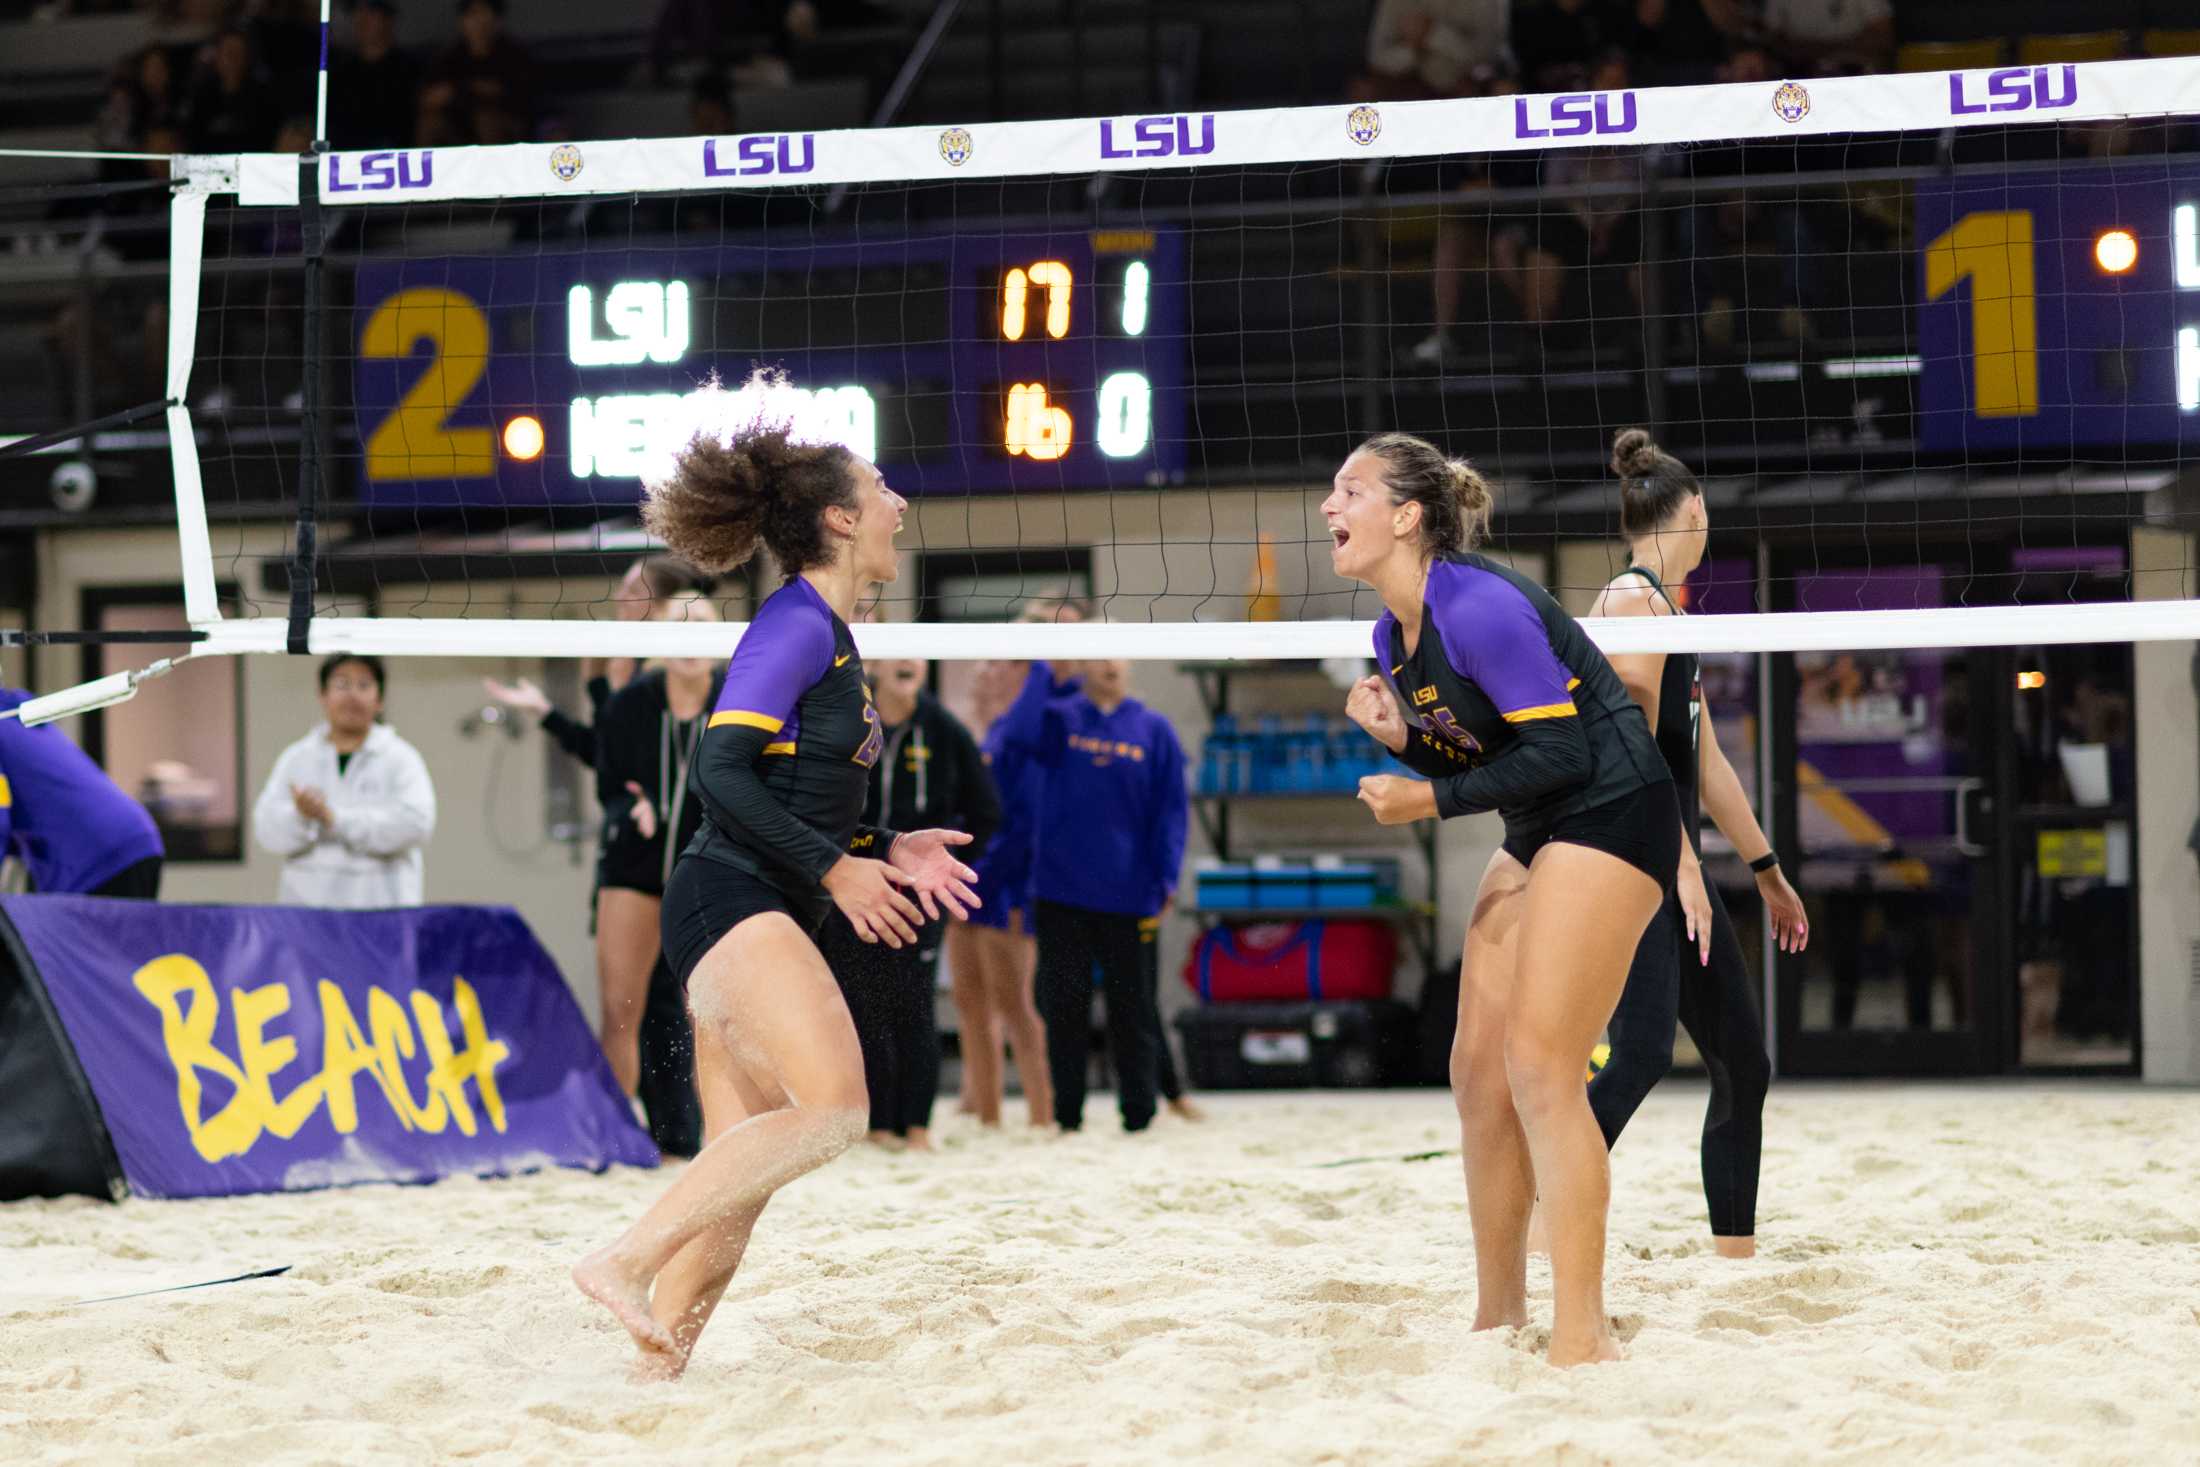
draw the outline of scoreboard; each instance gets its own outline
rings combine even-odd
[[[1186,306],[1182,238],[1164,231],[1128,230],[659,246],[451,258],[364,259],[356,269],[352,385],[361,450],[360,497],[374,507],[485,504],[600,504],[637,498],[642,480],[698,430],[767,411],[875,461],[900,493],[1139,487],[1179,480],[1185,467]],[[759,365],[781,369],[788,382],[767,403],[742,386]]]
[[[1915,202],[1919,279],[1917,337],[1921,445],[1934,454],[2200,451],[2200,160],[2157,160],[2020,172],[1962,175],[1918,186]]]

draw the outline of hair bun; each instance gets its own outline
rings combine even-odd
[[[1614,439],[1610,468],[1621,478],[1636,478],[1648,476],[1655,470],[1661,451],[1646,429],[1632,428],[1620,431]]]
[[[1470,520],[1486,514],[1491,509],[1493,497],[1487,482],[1479,472],[1466,459],[1450,459],[1445,462],[1452,491]]]

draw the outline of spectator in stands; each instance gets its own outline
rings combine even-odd
[[[182,113],[170,55],[164,47],[150,44],[129,55],[110,79],[105,102],[95,125],[96,146],[102,151],[144,151],[145,136],[155,128],[172,128]],[[125,163],[120,169],[136,171]]]
[[[419,115],[420,69],[414,58],[396,44],[395,6],[391,0],[364,0],[352,10],[350,45],[332,58],[328,126],[331,145],[338,149],[405,148],[413,143]]]
[[[1729,38],[1744,30],[1744,19],[1735,0],[1635,0],[1631,35],[1625,46],[1638,65],[1645,83],[1655,85],[1683,85],[1710,82]]]
[[[1896,43],[1891,0],[1764,0],[1762,28],[1770,48],[1793,74],[1818,75],[1882,72],[1890,70]]]
[[[1628,42],[1636,17],[1617,0],[1521,0],[1510,21],[1511,46],[1524,91],[1532,92],[1565,92],[1584,89],[1593,59],[1610,47]]]
[[[1507,0],[1379,0],[1370,30],[1367,73],[1355,82],[1350,92],[1354,101],[1429,99],[1483,94],[1505,68],[1508,25]]]
[[[254,807],[254,829],[259,845],[285,859],[277,901],[333,909],[368,909],[421,904],[424,890],[423,848],[433,833],[437,807],[432,782],[420,753],[382,721],[386,678],[379,658],[338,653],[319,667],[320,698],[326,721],[281,753]]]
[[[507,143],[524,139],[532,130],[536,101],[536,69],[529,51],[503,31],[503,0],[459,0],[459,38],[431,64],[421,96],[417,141],[424,146]]]
[[[713,68],[699,75],[690,93],[689,136],[712,137],[731,135],[735,130],[735,116],[730,78],[723,71]]]
[[[13,717],[0,720],[0,856],[22,860],[38,892],[157,899],[164,849],[158,829],[143,807],[115,784],[67,734],[51,724],[29,728]],[[16,709],[30,697],[26,692],[0,687],[0,711]]]
[[[230,153],[268,150],[275,138],[281,114],[268,77],[258,64],[250,39],[243,30],[232,27],[219,33],[193,83],[184,112],[184,136],[190,152]]]

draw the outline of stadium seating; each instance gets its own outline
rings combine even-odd
[[[2005,54],[2004,42],[1997,38],[1954,41],[1914,41],[1903,44],[1897,52],[1897,69],[1906,73],[1989,68],[2000,64]]]
[[[2127,37],[2123,31],[2100,31],[2074,34],[2024,36],[2018,43],[2018,61],[2025,65],[2096,62],[2117,59],[2128,54]]]

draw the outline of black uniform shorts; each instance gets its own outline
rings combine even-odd
[[[694,969],[717,942],[742,921],[768,911],[787,915],[813,937],[831,904],[824,900],[801,903],[764,878],[709,858],[687,857],[678,861],[664,894],[660,920],[663,954],[684,993]]]
[[[1543,845],[1558,842],[1583,846],[1613,855],[1651,876],[1663,892],[1672,890],[1677,876],[1681,838],[1679,805],[1672,782],[1662,779],[1621,798],[1567,815],[1530,831],[1507,830],[1502,848],[1526,868]]]

